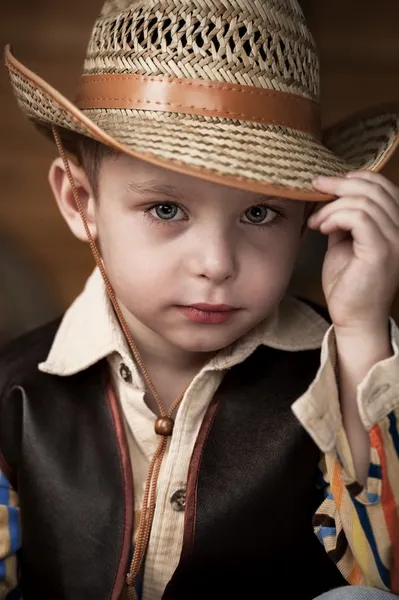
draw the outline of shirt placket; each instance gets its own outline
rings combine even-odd
[[[208,405],[222,378],[222,372],[203,370],[194,380],[188,389],[177,414],[173,435],[169,443],[167,454],[162,465],[158,482],[157,500],[152,529],[147,552],[144,577],[143,600],[160,600],[167,584],[171,578],[179,562],[183,542],[185,499],[188,470],[195,442]]]

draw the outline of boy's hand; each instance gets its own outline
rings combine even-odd
[[[324,262],[322,279],[324,292],[336,335],[359,334],[361,338],[368,335],[380,337],[383,330],[387,336],[387,326],[391,305],[398,287],[399,279],[399,189],[382,175],[364,171],[351,173],[344,177],[319,177],[313,183],[315,188],[320,191],[335,195],[338,199],[324,206],[308,220],[309,227],[329,236],[328,247]]]

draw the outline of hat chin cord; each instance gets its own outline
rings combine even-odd
[[[137,600],[135,586],[137,577],[141,570],[149,539],[155,509],[157,485],[160,469],[169,438],[173,434],[174,420],[172,416],[184,397],[185,389],[176,399],[167,412],[152,382],[139,351],[134,341],[118,303],[115,293],[106,273],[100,253],[90,231],[85,214],[83,209],[58,128],[53,125],[52,129],[56,145],[64,164],[65,169],[78,210],[83,223],[89,244],[97,266],[101,274],[109,297],[132,354],[144,377],[148,390],[153,396],[159,409],[160,416],[156,419],[154,427],[156,433],[161,439],[150,463],[147,474],[140,518],[134,545],[134,552],[128,575],[126,579],[129,600]]]

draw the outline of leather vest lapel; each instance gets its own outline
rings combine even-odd
[[[234,368],[226,375],[209,408],[201,428],[191,462],[187,493],[184,544],[180,563],[163,596],[163,600],[186,600],[252,597],[249,593],[267,585],[275,589],[281,584],[281,596],[310,599],[331,588],[345,583],[325,554],[312,530],[312,516],[321,499],[316,490],[316,477],[319,451],[292,413],[291,405],[307,388],[313,379],[319,364],[319,351],[289,353],[261,347],[249,359]]]
[[[14,388],[8,400],[8,418],[14,410],[23,415],[23,425],[20,443],[17,471],[18,475],[17,487],[21,506],[21,524],[23,535],[22,572],[22,591],[24,599],[53,598],[68,600],[118,600],[127,574],[133,527],[133,494],[132,475],[123,422],[117,399],[111,390],[105,394],[105,378],[106,366],[103,362],[78,375],[61,378],[37,373],[22,385]]]

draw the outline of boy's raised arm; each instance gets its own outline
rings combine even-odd
[[[309,221],[309,226],[329,236],[329,243],[323,269],[323,287],[333,325],[327,333],[323,343],[320,369],[310,388],[293,406],[294,412],[324,454],[322,470],[326,486],[326,498],[316,513],[314,520],[315,531],[327,551],[349,583],[366,585],[399,593],[399,435],[398,431],[399,405],[399,330],[392,320],[389,328],[389,312],[399,283],[399,189],[382,175],[368,172],[356,172],[342,178],[321,178],[314,183],[317,188],[336,195],[338,199],[319,210]]]

